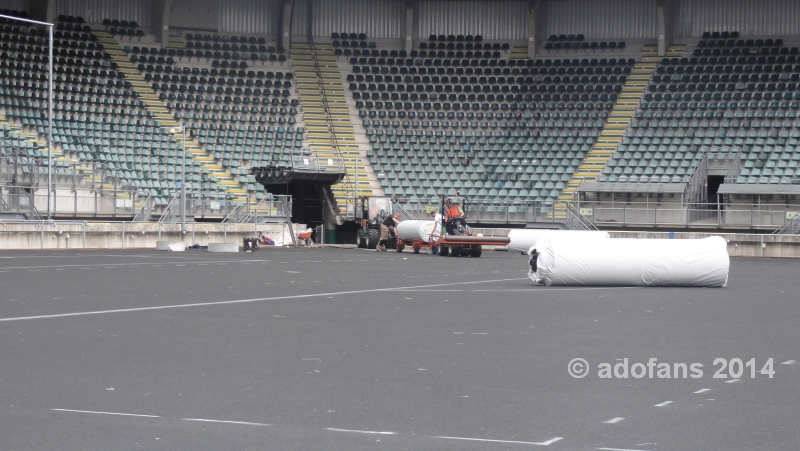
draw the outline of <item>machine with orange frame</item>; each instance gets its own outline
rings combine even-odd
[[[437,244],[439,255],[455,257],[468,255],[475,258],[481,257],[483,245],[494,246],[508,245],[511,240],[507,237],[490,237],[479,235],[474,235],[467,221],[469,200],[466,196],[444,196],[441,207],[443,212],[444,229]]]

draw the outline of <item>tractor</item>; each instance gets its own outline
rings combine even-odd
[[[497,246],[507,245],[511,240],[507,237],[488,237],[480,235],[474,236],[470,227],[467,222],[467,216],[469,205],[469,198],[459,195],[443,197],[440,211],[446,212],[449,204],[460,208],[460,213],[446,219],[444,224],[445,232],[441,236],[438,243],[438,255],[456,257],[463,255],[477,258],[482,255],[482,245],[492,245]]]
[[[357,233],[357,247],[362,248],[375,249],[380,239],[380,227],[383,221],[389,216],[394,214],[394,207],[395,200],[391,197],[377,197],[360,197],[361,215],[361,226]],[[390,236],[385,244],[387,249],[397,249],[397,240],[395,235],[390,230]]]

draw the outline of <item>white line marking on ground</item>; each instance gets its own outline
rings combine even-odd
[[[524,444],[540,446],[547,446],[553,443],[563,439],[562,437],[556,437],[552,439],[542,442],[515,441],[511,440],[482,439],[478,438],[459,437],[445,436],[433,436],[433,438],[453,440],[473,441],[482,442],[499,443],[520,444]]]
[[[672,403],[674,401],[666,401],[655,405],[655,407],[662,407]]]
[[[609,420],[602,422],[605,424],[614,424],[619,422],[625,419],[624,417],[616,417]]]
[[[36,266],[16,267],[4,267],[3,270],[22,269],[46,269],[61,268],[78,267],[82,268],[95,267],[105,267],[109,268],[119,266],[131,266],[135,265],[140,266],[157,266],[175,264],[188,264],[211,263],[230,263],[241,262],[238,260],[216,260],[188,261],[185,260],[181,261],[169,261],[165,262],[161,261],[155,261],[152,263],[141,262],[131,263],[107,263],[97,264],[63,265]],[[269,260],[252,260],[257,261],[269,262]]]
[[[452,290],[443,289],[415,289],[411,290],[404,290],[404,291],[425,292],[461,292],[465,290],[454,289]]]
[[[789,360],[785,362],[780,363],[786,365],[790,365],[795,363],[795,360]]]
[[[740,381],[740,379],[737,378],[735,379],[730,380],[724,382],[728,383],[734,383]]]
[[[129,416],[136,417],[157,418],[161,418],[160,416],[152,415],[133,414],[127,413],[110,412],[96,411],[76,410],[70,409],[63,409],[53,408],[52,411],[74,412],[79,413],[101,414],[106,415]]]
[[[597,448],[597,450],[612,451],[646,451],[648,450],[636,449],[628,449],[612,448],[608,448],[605,447],[601,448]]]
[[[325,430],[337,432],[343,432],[358,433],[367,434],[390,435],[396,435],[396,432],[386,431],[378,431],[358,430],[354,430],[334,428],[325,428]]]
[[[243,425],[260,426],[273,426],[270,424],[259,423],[249,422],[235,421],[217,420],[209,419],[187,418],[181,418],[185,421],[206,422],[216,423],[233,424]]]
[[[284,272],[287,272],[285,273],[299,274],[302,272],[298,271],[290,271],[288,270]]]
[[[345,295],[360,294],[374,292],[381,292],[419,288],[454,285],[460,285],[484,283],[502,282],[518,280],[522,280],[525,278],[512,278],[510,279],[500,279],[477,281],[453,282],[437,284],[405,287],[387,288],[381,288],[335,292],[280,296],[263,298],[244,299],[201,303],[182,304],[121,309],[56,314],[21,317],[0,318],[0,322],[68,317],[116,313],[122,313],[155,310],[195,307],[232,304],[261,302],[265,301],[308,298],[326,296]]]
[[[570,288],[548,287],[533,285],[527,289],[506,289],[488,290],[480,289],[468,290],[474,292],[529,292],[546,290],[551,292],[560,291],[574,291],[597,290],[631,289],[642,288],[640,287],[592,287]]]
[[[696,394],[703,393],[709,391],[710,391],[710,389],[704,388],[694,392]]]

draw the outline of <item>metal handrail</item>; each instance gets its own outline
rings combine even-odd
[[[405,219],[415,220],[419,219],[399,204],[397,201],[393,202],[393,209],[394,211],[398,211],[402,214]]]
[[[158,222],[160,224],[171,223],[175,222],[179,214],[178,212],[173,211],[173,207],[178,201],[179,196],[173,195],[170,200]]]
[[[567,218],[571,220],[567,222],[568,226],[578,225],[577,229],[582,230],[599,230],[591,220],[585,216],[568,201],[558,201],[558,202],[566,212]]]
[[[233,209],[222,219],[221,223],[228,223],[231,218],[236,214],[238,215],[238,211],[241,210],[244,205],[245,204],[239,204]]]
[[[257,211],[260,205],[268,199],[267,197],[264,197],[251,208],[249,208],[247,214],[238,222],[243,223],[248,223]]]
[[[788,219],[780,228],[776,230],[773,234],[800,234],[800,214],[795,214],[792,218]]]
[[[132,221],[135,222],[139,222],[146,221],[152,212],[154,199],[152,195],[153,194],[149,194],[143,203],[141,207],[134,217]]]
[[[311,57],[314,64],[314,68],[316,73],[323,104],[323,109],[325,113],[332,146],[335,153],[342,163],[342,169],[344,173],[344,177],[343,181],[345,186],[345,192],[352,192],[352,197],[345,195],[345,212],[351,211],[355,211],[356,200],[357,196],[357,187],[350,178],[349,174],[344,166],[344,156],[339,148],[339,144],[335,129],[331,115],[324,83],[322,78],[313,38],[309,37],[309,44],[311,52]],[[346,208],[352,204],[353,208]]]

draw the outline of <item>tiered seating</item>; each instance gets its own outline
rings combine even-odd
[[[121,180],[123,185],[138,188],[140,195],[157,195],[158,203],[165,204],[170,196],[177,194],[180,174],[180,144],[153,117],[110,60],[101,44],[95,43],[92,35],[84,31],[84,25],[69,23],[59,25],[54,37],[54,112],[53,135],[54,143],[76,160],[93,162],[104,166],[109,174]],[[47,46],[42,32],[32,28],[4,25],[2,67],[3,100],[8,117],[42,136],[46,135],[47,81]],[[217,197],[225,190],[195,164],[195,160],[188,159],[187,188]]]
[[[353,55],[358,56],[369,56],[371,53],[377,46],[374,41],[367,41],[367,36],[363,33],[340,33],[334,32],[331,35],[335,55],[342,55],[349,56]]]
[[[141,42],[141,38],[145,36],[144,30],[138,27],[138,23],[135,21],[131,21],[112,19],[104,19],[102,23],[107,31],[114,36],[118,36],[121,38],[127,37],[132,41],[135,36]]]
[[[597,137],[632,66],[634,60],[581,58],[567,59],[508,60],[504,54],[476,55],[477,50],[440,50],[414,50],[408,59],[399,55],[374,58],[350,58],[354,73],[347,78],[373,149],[368,155],[386,193],[419,198],[439,196],[460,189],[470,196],[517,204],[536,199],[550,201],[556,198]],[[495,42],[499,50],[508,47]]]
[[[685,182],[690,177],[705,146],[739,147],[743,153],[744,167],[736,183],[790,183],[797,175],[800,152],[796,147],[800,138],[800,92],[800,56],[795,56],[796,50],[775,46],[779,55],[762,55],[760,51],[755,55],[667,58],[663,59],[636,114],[636,118],[618,150],[605,169],[601,180],[647,182]]]
[[[21,11],[4,8],[0,10],[0,14],[23,18],[29,18],[27,11]],[[7,23],[4,19],[2,23]],[[15,22],[14,23],[18,24],[21,22]]]
[[[543,48],[549,53],[562,51],[587,52],[611,52],[618,51],[621,53],[625,51],[627,44],[623,41],[598,41],[590,42],[585,40],[584,35],[580,34],[574,35],[575,34],[563,35],[551,35]]]
[[[193,57],[199,60],[204,58],[207,62],[211,62],[214,67],[230,68],[236,68],[231,62],[238,62],[239,67],[245,62],[243,69],[247,67],[247,61],[253,62],[276,62],[283,63],[287,60],[284,50],[281,46],[267,45],[265,38],[261,37],[206,35],[187,33],[185,37],[186,41],[186,50],[169,50],[167,55],[181,57],[186,56],[189,60]]]
[[[276,65],[276,70],[245,70],[247,64],[237,52],[257,45],[267,53],[253,54],[253,60],[269,69],[274,61],[283,64],[275,55],[273,46],[266,47],[266,41],[234,36],[222,36],[204,37],[187,35],[187,47],[199,48],[203,42],[213,43],[211,58],[221,57],[230,59],[209,61],[186,52],[138,46],[124,48],[152,88],[177,119],[189,124],[191,135],[241,183],[261,198],[265,192],[263,186],[257,183],[250,169],[254,167],[288,166],[292,156],[307,153],[303,148],[304,128],[297,123],[299,100],[291,91],[294,74],[289,70]]]
[[[2,123],[0,127],[2,146],[0,146],[0,155],[5,158],[4,163],[17,162],[19,171],[15,180],[9,179],[5,182],[11,182],[17,185],[33,185],[36,181],[33,172],[37,166],[40,175],[46,174],[47,162],[47,152],[46,148],[22,133],[20,129],[7,123]],[[65,160],[53,159],[53,183],[59,183],[63,182],[70,183],[77,180],[82,180],[82,175],[76,174],[73,167]]]
[[[799,52],[797,47],[784,47],[784,42],[782,38],[773,39],[769,38],[763,39],[739,39],[739,33],[717,32],[711,33],[705,32],[703,40],[699,41],[693,53],[694,56],[707,56],[770,55],[798,55]]]

